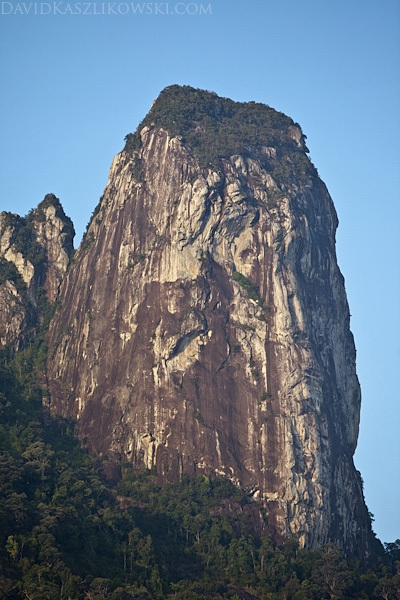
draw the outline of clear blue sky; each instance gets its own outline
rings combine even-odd
[[[26,1],[19,4],[13,1],[0,3],[0,77],[2,89],[0,100],[0,209],[25,214],[50,192],[57,194],[75,224],[79,240],[105,186],[112,157],[124,146],[124,136],[138,125],[163,87],[176,83],[207,89],[238,101],[262,101],[298,120],[308,138],[311,157],[334,199],[340,222],[337,237],[339,263],[344,275],[352,315],[351,324],[356,343],[358,371],[363,393],[361,428],[355,462],[364,479],[367,504],[376,519],[374,528],[381,541],[400,539],[400,405],[399,401],[400,335],[400,2],[396,0],[215,0],[199,2],[164,3],[120,2],[75,3]]]

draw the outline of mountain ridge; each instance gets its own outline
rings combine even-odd
[[[295,164],[294,156],[303,157],[299,164],[310,165],[300,128],[293,139],[293,122],[286,117],[284,129],[258,131],[259,146],[246,143],[247,152],[226,157],[220,153],[202,162],[203,138],[196,147],[192,139],[216,125],[215,106],[219,104],[219,121],[226,101],[206,92],[214,111],[212,118],[203,92],[174,86],[163,91],[139,129],[140,143],[130,144],[112,161],[109,183],[63,283],[60,298],[61,308],[50,325],[48,374],[52,411],[74,418],[89,448],[116,457],[127,457],[135,466],[157,467],[160,481],[175,480],[183,474],[222,474],[251,491],[267,508],[269,532],[279,538],[294,534],[307,547],[340,540],[356,549],[360,535],[366,544],[368,524],[360,483],[352,462],[358,432],[360,393],[355,370],[355,353],[342,277],[336,263],[334,243],[337,216],[328,193],[312,166],[310,173]],[[189,106],[189,113],[173,134],[163,127],[166,109],[179,94]],[[244,105],[228,101],[233,127]],[[274,110],[264,107],[271,121]]]
[[[107,188],[94,211],[82,243],[57,280],[57,308],[47,334],[48,405],[52,413],[76,419],[81,438],[91,451],[109,457],[109,476],[117,476],[121,462],[128,461],[136,468],[157,469],[159,483],[179,480],[183,474],[227,477],[247,490],[263,509],[265,531],[280,542],[293,535],[302,547],[313,548],[332,541],[357,554],[369,554],[370,521],[363,497],[361,481],[352,461],[359,427],[360,391],[355,368],[355,351],[343,278],[337,265],[335,248],[336,212],[327,190],[310,161],[302,129],[287,116],[259,103],[238,103],[186,86],[171,86],[162,92],[134,135],[127,135],[125,147],[112,162]]]

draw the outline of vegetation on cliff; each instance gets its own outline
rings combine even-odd
[[[35,267],[40,268],[44,268],[46,259],[44,248],[38,243],[32,221],[34,213],[32,210],[26,217],[21,217],[15,214],[7,212],[3,212],[3,229],[11,227],[13,231],[11,242],[14,250],[19,253]]]
[[[11,262],[4,258],[0,257],[0,285],[8,281],[12,281],[14,284],[17,291],[25,301],[27,298],[27,287],[23,279],[15,265]]]
[[[55,210],[55,215],[59,218],[68,226],[73,230],[74,229],[72,221],[65,213],[61,203],[59,199],[52,193],[50,193],[45,195],[44,199],[40,202],[36,209],[32,210],[28,215],[28,220],[44,221],[46,217],[45,216],[45,211],[48,207],[53,206]]]
[[[125,150],[131,151],[140,149],[140,132],[143,127],[160,127],[168,131],[174,136],[182,136],[184,142],[196,155],[202,168],[210,165],[218,169],[221,159],[228,159],[234,155],[251,156],[256,155],[268,169],[278,184],[306,182],[309,176],[316,176],[316,169],[306,155],[308,151],[299,125],[294,123],[292,119],[262,103],[250,102],[236,102],[230,99],[219,97],[215,93],[186,86],[171,85],[162,91],[149,112],[134,134],[127,134]],[[295,128],[300,132],[301,139],[297,143],[294,133]],[[274,153],[265,153],[265,148],[274,148]]]
[[[135,470],[132,465],[86,454],[75,437],[73,422],[52,418],[48,411],[46,364],[47,351],[46,328],[57,305],[48,303],[41,287],[35,324],[23,350],[14,357],[5,348],[0,358],[0,598],[15,600],[98,600],[102,599],[183,600],[227,599],[236,600],[318,600],[332,598],[360,600],[396,599],[400,586],[400,540],[383,548],[376,539],[365,545],[360,519],[351,525],[355,540],[374,553],[367,566],[330,544],[312,551],[299,550],[296,540],[288,539],[281,547],[261,531],[260,522],[254,523],[254,500],[227,479],[183,476],[178,483],[158,486],[156,472]],[[314,174],[298,131],[290,119],[260,104],[240,105],[208,93],[174,86],[164,91],[143,124],[168,128],[176,134],[182,135],[203,166],[213,161],[217,168],[225,158],[238,153],[258,157],[283,189]],[[32,215],[39,221],[45,217],[45,209],[58,200],[50,194],[38,208],[23,220],[11,214],[5,220],[17,219],[15,240],[24,256],[36,252]],[[264,321],[269,308],[263,304],[258,287],[236,269],[231,277],[249,299],[258,304],[257,318]],[[50,355],[54,358],[64,333],[72,331],[70,298],[76,299],[83,280],[79,280],[61,309],[69,313],[56,330]],[[22,288],[21,277],[7,261],[2,261],[0,274]],[[133,245],[126,268],[129,273],[146,256]],[[84,323],[95,324],[89,302],[77,302]],[[208,418],[202,406],[193,413],[196,427],[206,426]],[[127,139],[128,152],[141,147],[137,133]],[[260,403],[273,398],[269,392],[259,389],[255,397]],[[103,419],[101,400],[90,417],[95,421]],[[70,354],[56,360],[57,378],[62,364],[70,364]],[[71,403],[70,390],[76,390],[76,379],[61,391],[67,390],[65,400]],[[117,358],[114,350],[104,371],[110,374]],[[249,363],[255,381],[259,376],[257,362]],[[242,350],[238,342],[230,347],[236,359]],[[111,483],[105,478],[111,464],[116,475]],[[145,339],[157,337],[151,321]],[[82,371],[82,353],[80,349],[74,362]],[[96,241],[92,230],[84,243],[88,245]],[[129,371],[147,372],[130,362]],[[56,388],[51,401],[63,401]],[[273,509],[264,518],[273,523]],[[98,204],[92,218],[100,219]],[[93,362],[88,359],[88,370],[92,376]],[[254,330],[253,326],[242,324],[243,330]],[[102,299],[94,296],[95,304],[100,307]],[[102,317],[108,323],[106,310]],[[101,428],[94,433],[100,438]],[[280,453],[279,441],[274,445]]]
[[[40,371],[38,364],[27,367],[22,358],[0,368],[1,453],[0,463],[0,598],[20,600],[69,599],[73,600],[128,599],[154,600],[257,599],[319,600],[323,598],[373,599],[398,597],[400,585],[400,541],[386,545],[386,552],[378,551],[373,568],[366,569],[331,544],[313,551],[300,551],[295,541],[289,540],[280,548],[267,536],[254,534],[246,494],[227,480],[202,477],[192,480],[184,476],[179,483],[159,488],[153,472],[137,472],[128,464],[121,464],[121,479],[116,483],[109,483],[103,478],[101,461],[88,455],[79,445],[71,422],[51,418],[42,407],[42,394],[35,373]]]
[[[63,220],[65,224],[73,229],[73,225],[71,219],[66,216],[60,201],[53,193],[46,195],[36,208],[31,210],[25,217],[21,217],[15,214],[8,212],[2,212],[2,230],[0,236],[6,228],[10,227],[12,230],[12,234],[10,242],[14,250],[19,253],[36,268],[45,269],[47,260],[45,248],[38,242],[34,222],[41,222],[45,220],[45,210],[50,206],[54,206],[56,216]]]
[[[61,202],[54,194],[47,194],[37,207],[33,209],[24,217],[8,212],[1,212],[1,224],[0,237],[9,229],[7,241],[12,255],[5,253],[8,259],[0,255],[0,286],[8,281],[13,283],[20,297],[25,314],[23,331],[20,332],[21,338],[19,348],[28,348],[25,353],[31,354],[33,362],[45,352],[40,346],[45,345],[44,337],[46,330],[55,311],[57,304],[56,300],[49,301],[45,287],[46,276],[51,262],[47,253],[46,240],[41,239],[38,229],[46,219],[45,210],[51,206],[55,208],[55,214],[63,223],[65,228],[70,229],[73,237],[74,231],[71,219],[65,215]],[[30,264],[33,268],[34,273],[29,284],[25,282],[14,261],[22,256],[24,265]],[[0,349],[0,357],[5,360],[14,357],[14,346],[12,342]],[[73,253],[72,240],[69,246],[65,245],[66,252]],[[15,360],[21,360],[21,353]]]

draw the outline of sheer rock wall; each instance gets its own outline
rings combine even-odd
[[[293,535],[309,548],[332,540],[352,550],[367,542],[368,520],[359,477],[352,460],[358,436],[360,391],[355,369],[355,352],[343,279],[336,262],[335,245],[336,213],[324,184],[317,176],[282,192],[257,156],[234,156],[222,161],[222,169],[200,168],[194,155],[185,146],[185,141],[158,127],[146,127],[141,130],[142,145],[137,152],[123,151],[114,158],[101,204],[63,282],[60,295],[61,308],[50,326],[48,373],[52,412],[78,419],[80,433],[89,449],[144,467],[156,466],[160,481],[175,480],[183,473],[225,476],[243,486],[265,506],[268,531],[278,539]],[[277,150],[264,147],[265,157]]]
[[[4,212],[0,212],[0,258],[1,262],[0,285],[0,347],[9,347],[11,355],[21,350],[32,336],[41,318],[41,312],[39,296],[43,292],[48,302],[52,303],[57,299],[60,284],[66,272],[73,249],[74,230],[70,219],[66,217],[58,200],[51,194],[26,218],[22,218],[17,215]]]

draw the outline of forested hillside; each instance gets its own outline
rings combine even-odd
[[[51,418],[42,407],[42,393],[37,384],[32,356],[25,350],[10,364],[0,368],[1,444],[0,473],[0,598],[37,600],[164,599],[198,600],[207,598],[319,600],[323,598],[369,599],[399,599],[400,581],[400,541],[386,545],[385,552],[377,540],[376,553],[369,565],[363,566],[331,544],[310,552],[299,550],[295,541],[288,540],[281,548],[266,536],[254,534],[250,498],[226,479],[198,478],[194,480],[185,477],[178,483],[159,488],[153,472],[135,472],[130,464],[120,464],[120,480],[109,483],[103,475],[104,464],[84,451],[75,437],[73,423]]]
[[[301,128],[288,117],[258,102],[240,103],[186,86],[170,86],[161,93],[135,134],[127,135],[125,148],[113,161],[108,183],[79,249],[73,254],[74,226],[52,193],[24,218],[2,212],[0,219],[0,600],[221,600],[395,600],[400,597],[400,540],[383,546],[371,531],[371,516],[365,504],[360,473],[354,469],[353,455],[357,444],[361,398],[347,298],[335,251],[336,210],[310,159]]]

